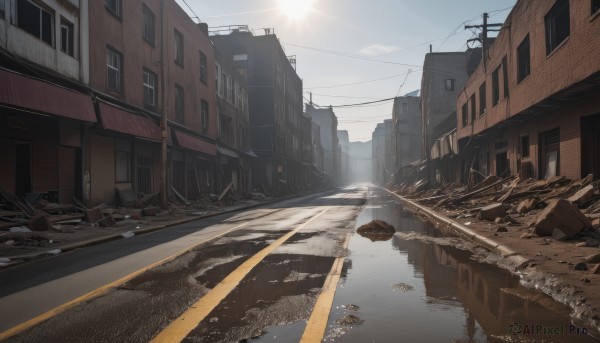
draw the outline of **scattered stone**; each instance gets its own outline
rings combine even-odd
[[[358,311],[360,307],[356,305],[352,304],[348,304],[350,305],[343,305],[344,308],[349,311],[354,311],[354,312]]]
[[[394,291],[403,292],[411,291],[415,288],[413,286],[403,283],[399,283],[392,286]]]
[[[523,234],[522,234],[520,238],[523,239],[530,239],[535,236],[531,233],[527,232]]]
[[[30,219],[29,224],[30,229],[34,231],[46,231],[52,229],[52,225],[47,215],[40,213],[38,213]]]
[[[503,218],[499,217],[497,217],[494,221],[499,224],[503,222]]]
[[[508,229],[504,226],[499,226],[496,231],[497,232],[508,232]]]
[[[135,236],[135,233],[131,231],[128,231],[121,234],[121,236],[125,238],[129,238]]]
[[[579,262],[573,266],[573,270],[587,270],[587,264],[584,262]]]
[[[21,226],[22,227],[11,227],[9,231],[12,233],[25,233],[33,231],[25,227]]]
[[[595,255],[591,255],[587,257],[586,256],[585,262],[588,263],[600,263],[600,254],[593,254]]]
[[[483,220],[487,220],[492,221],[499,217],[501,218],[505,216],[506,214],[506,206],[501,203],[495,203],[482,208],[479,214],[479,218]]]
[[[560,260],[556,262],[559,262],[557,263],[563,264],[567,264],[567,261],[561,260]]]
[[[568,200],[574,203],[579,206],[580,206],[586,203],[594,194],[595,188],[591,185],[587,185],[572,196],[568,198]]]
[[[579,247],[596,247],[600,246],[600,241],[596,239],[588,239],[587,241],[578,243],[576,246]]]
[[[101,209],[97,208],[93,208],[95,209],[90,209],[84,210],[85,220],[89,223],[96,223],[103,218],[103,215]]]
[[[115,219],[114,219],[112,215],[109,215],[102,218],[102,219],[98,221],[98,225],[101,227],[112,227],[116,225]]]
[[[529,212],[537,203],[538,203],[539,199],[535,197],[525,200],[523,200],[517,207],[517,213],[521,214]]]
[[[573,237],[584,229],[593,227],[588,218],[583,215],[579,209],[572,203],[566,200],[561,199],[553,202],[540,213],[535,223],[535,227],[534,231],[537,235],[542,236],[552,235],[556,228],[561,231],[568,239]]]
[[[16,241],[11,239],[7,240],[3,243],[6,246],[11,246],[15,245]]]
[[[591,273],[594,274],[600,274],[600,264],[597,264],[591,269]]]
[[[129,218],[133,220],[141,220],[142,214],[142,213],[138,211],[135,211],[130,213]]]
[[[147,207],[142,210],[142,215],[145,216],[155,216],[162,211],[161,210],[161,209],[157,207]]]
[[[392,238],[396,232],[395,228],[391,225],[381,220],[374,220],[358,228],[357,231],[360,235],[369,239],[374,242],[375,241],[386,241]]]
[[[347,315],[342,318],[335,321],[337,325],[353,325],[361,322],[360,318],[356,317],[358,316],[351,315]]]

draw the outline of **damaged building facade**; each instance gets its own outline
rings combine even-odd
[[[538,0],[520,1],[516,4],[506,20],[495,42],[459,94],[457,101],[457,133],[461,162],[461,176],[463,183],[476,182],[478,177],[493,175],[518,174],[523,178],[550,178],[559,174],[573,180],[593,173],[595,179],[600,176],[600,97],[600,46],[589,42],[597,41],[600,34],[599,1]]]
[[[339,141],[337,133],[338,121],[336,116],[332,108],[318,108],[309,102],[305,107],[306,113],[319,128],[320,140],[322,147],[323,154],[322,181],[323,185],[331,186],[335,185],[339,182],[339,178],[341,157]]]

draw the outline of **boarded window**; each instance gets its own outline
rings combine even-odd
[[[564,41],[569,37],[570,33],[569,0],[558,0],[548,13],[545,18],[546,42],[547,54],[549,54],[553,51]]]
[[[523,81],[530,73],[530,49],[529,34],[526,37],[517,48],[518,72],[518,82]]]
[[[53,45],[53,24],[54,18],[51,12],[28,0],[17,0],[17,23],[20,28],[50,45]]]

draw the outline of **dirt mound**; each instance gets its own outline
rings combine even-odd
[[[381,220],[374,220],[358,228],[357,231],[360,235],[369,239],[372,241],[386,241],[392,238],[396,231],[393,226]]]

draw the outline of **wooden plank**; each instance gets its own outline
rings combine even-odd
[[[229,192],[232,188],[233,186],[233,182],[230,182],[230,183],[222,192],[218,198],[217,201],[221,201]]]

